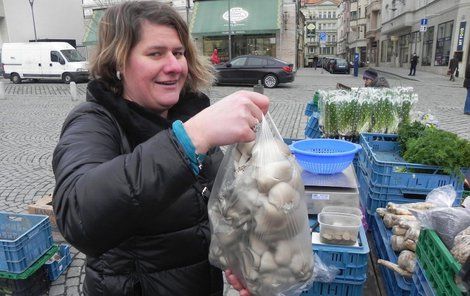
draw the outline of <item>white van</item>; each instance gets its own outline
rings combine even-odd
[[[61,80],[65,83],[69,83],[72,81],[87,80],[89,76],[86,61],[73,46],[65,42],[32,42],[30,43],[4,43],[2,47],[1,55],[4,71],[3,77],[10,80],[15,84],[20,83],[24,79],[31,79],[35,80],[42,79],[56,79]]]

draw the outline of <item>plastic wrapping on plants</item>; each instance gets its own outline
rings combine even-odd
[[[314,264],[306,203],[303,199],[304,189],[300,174],[301,170],[268,114],[261,122],[254,142],[232,145],[227,150],[217,175],[208,204],[208,208],[212,235],[209,254],[209,259],[212,264],[222,269],[231,269],[242,281],[252,295],[299,295],[307,284],[312,281]]]
[[[319,91],[321,116],[320,123],[323,127],[326,137],[333,138],[340,136],[356,136],[362,132],[393,133],[397,131],[398,126],[400,122],[408,123],[410,120],[410,112],[413,105],[417,100],[417,95],[412,88],[407,88],[400,87],[396,88],[364,88],[345,90]]]

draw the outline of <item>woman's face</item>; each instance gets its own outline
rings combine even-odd
[[[123,94],[124,98],[166,116],[166,111],[178,102],[179,96],[188,74],[188,65],[184,54],[185,50],[175,29],[167,26],[154,24],[148,21],[143,21],[141,25],[141,33],[140,40],[131,50],[126,64],[126,68],[121,70],[124,90]]]

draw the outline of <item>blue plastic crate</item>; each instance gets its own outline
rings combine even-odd
[[[375,213],[372,220],[372,232],[377,251],[377,254],[379,258],[395,263],[397,263],[397,254],[391,249],[390,238],[392,234],[391,231],[386,229],[379,215]],[[400,296],[409,296],[411,291],[412,283],[411,279],[408,279],[381,265],[379,265],[387,291],[387,295]]]
[[[412,288],[411,292],[411,296],[433,296],[437,295],[436,291],[435,291],[430,283],[427,278],[419,260],[417,260],[417,265],[416,263],[415,271],[412,278],[414,285]]]
[[[368,190],[370,194],[374,199],[383,200],[395,199],[396,200],[402,199],[409,202],[420,201],[424,200],[429,192],[435,188],[429,188],[423,189],[412,187],[415,185],[411,185],[408,187],[393,187],[377,183],[372,180],[365,167],[366,163],[360,162],[358,164],[358,174],[361,174],[362,181],[365,186],[364,190]],[[463,187],[454,187],[456,191],[457,195],[454,205],[459,205],[463,192]]]
[[[313,113],[314,109],[314,105],[313,101],[311,101],[307,103],[306,108],[304,114],[307,116],[311,116]]]
[[[70,252],[70,246],[66,244],[61,244],[57,253],[59,255],[60,259],[55,259],[55,255],[45,263],[45,268],[47,271],[48,276],[50,280],[51,281],[55,281],[67,268],[70,264],[72,260]]]
[[[0,212],[0,271],[4,271],[14,273],[21,273],[31,265],[44,254],[52,246],[53,242],[50,222],[48,216],[41,215],[21,214]]]
[[[301,295],[306,296],[361,296],[364,286],[365,280],[357,282],[353,281],[344,281],[336,280],[331,283],[327,283],[315,282],[310,290],[301,292]]]
[[[406,162],[399,154],[400,147],[397,141],[398,136],[389,134],[378,134],[364,133],[360,135],[360,143],[363,147],[363,151],[359,155],[359,162],[365,170],[368,177],[373,183],[382,186],[399,189],[405,193],[414,194],[426,194],[433,189],[439,187],[450,184],[458,191],[463,191],[463,180],[458,176],[447,175],[442,173],[442,167],[411,163]]]
[[[368,261],[369,251],[370,251],[369,246],[364,228],[360,226],[358,241],[358,246],[345,246],[321,244],[312,244],[312,249],[320,258],[322,262],[330,266],[336,266],[341,272],[336,276],[335,280],[353,281],[358,282],[366,280],[367,276]],[[316,224],[316,219],[310,218],[310,225],[313,226]],[[318,228],[313,230],[318,231]]]

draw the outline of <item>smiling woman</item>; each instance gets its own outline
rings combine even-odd
[[[84,291],[87,295],[223,295],[222,271],[210,265],[208,258],[210,231],[207,210],[208,193],[212,187],[222,156],[219,146],[254,140],[255,134],[252,128],[268,110],[269,100],[264,95],[243,91],[237,92],[210,106],[209,99],[202,91],[211,86],[213,69],[206,59],[198,54],[191,40],[186,24],[175,10],[168,6],[154,1],[129,1],[107,9],[101,20],[98,47],[90,69],[94,79],[88,85],[86,102],[79,105],[66,118],[59,141],[53,155],[53,166],[56,182],[53,204],[59,230],[70,243],[87,256],[87,264]],[[248,293],[230,271],[226,271],[228,281],[244,296]]]

